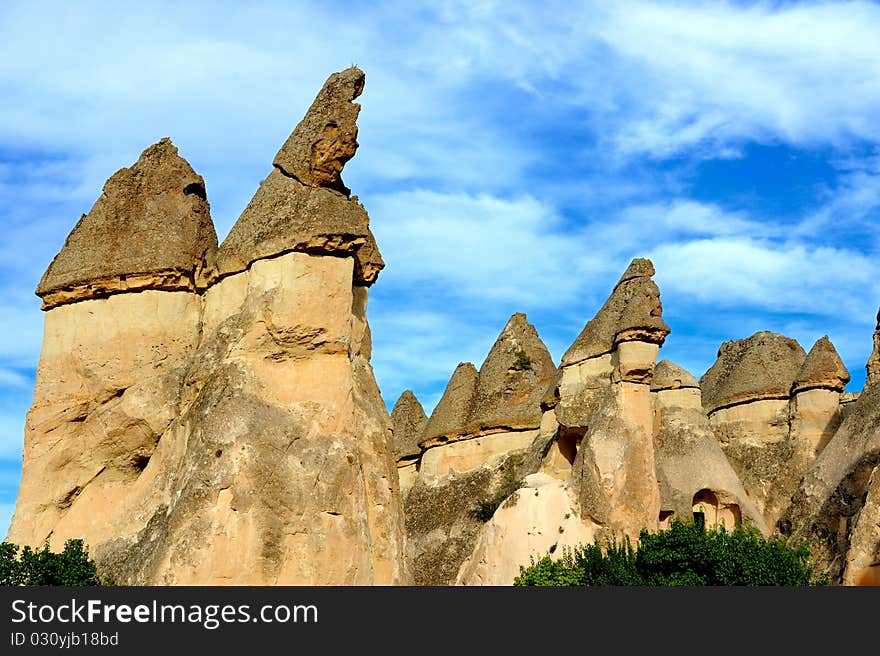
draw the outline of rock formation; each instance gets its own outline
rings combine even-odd
[[[723,523],[729,530],[746,518],[765,533],[770,532],[760,513],[745,491],[742,484],[725,456],[702,408],[700,387],[693,375],[670,361],[664,360],[656,365],[652,388],[655,398],[655,417],[654,448],[661,502],[659,519],[662,526],[666,526],[673,518],[691,519],[693,512],[702,513],[706,526]]]
[[[473,552],[477,531],[525,477],[538,469],[545,445],[553,435],[541,431],[540,399],[555,371],[551,356],[524,314],[515,314],[510,319],[477,372],[470,363],[462,363],[456,369],[442,397],[428,421],[421,443],[422,452],[415,480],[405,499],[405,509],[408,543],[414,580],[418,584],[443,584],[455,582],[461,563]]]
[[[780,524],[780,529],[804,538],[811,538],[819,567],[828,572],[832,581],[841,580],[848,560],[853,563],[849,568],[847,581],[851,582],[870,554],[880,549],[880,528],[869,519],[875,512],[876,492],[869,494],[876,482],[875,471],[880,462],[880,385],[873,383],[868,385],[847,411],[838,429],[803,477]]]
[[[421,404],[410,389],[401,394],[392,411],[391,416],[394,438],[394,448],[397,460],[398,474],[401,494],[405,495],[411,486],[417,473],[418,460],[421,452],[419,442],[425,429],[428,419]]]
[[[37,288],[47,311],[34,403],[27,420],[23,481],[8,539],[23,544],[60,546],[69,537],[84,538],[102,570],[120,584],[387,584],[407,582],[403,526],[390,420],[370,368],[370,336],[366,318],[367,288],[383,266],[363,209],[343,188],[339,172],[354,152],[358,106],[351,102],[363,88],[364,73],[352,68],[332,76],[277,157],[275,167],[218,250],[203,183],[166,139],[146,150],[137,164],[114,175],[90,213],[79,222]]]
[[[389,416],[370,367],[371,337],[366,315],[368,292],[384,265],[364,208],[341,180],[343,166],[356,153],[363,73],[354,67],[332,75],[275,157],[270,172],[219,247],[203,181],[167,138],[146,149],[135,164],[112,175],[90,212],[79,220],[38,285],[46,320],[33,404],[27,416],[22,483],[8,540],[58,550],[68,538],[84,538],[102,573],[120,584],[409,584],[508,585],[529,560],[609,537],[636,539],[642,530],[657,531],[679,517],[729,527],[748,521],[766,535],[775,531],[813,540],[817,565],[834,583],[861,584],[880,576],[880,312],[863,392],[845,392],[850,376],[827,335],[807,352],[794,340],[768,331],[722,344],[712,367],[699,379],[658,354],[669,334],[651,261],[635,258],[557,366],[524,313],[511,316],[480,367],[459,363],[429,419],[412,391],[403,392]]]
[[[553,409],[560,426],[559,449],[572,455],[572,477],[583,517],[616,533],[637,536],[640,529],[656,527],[660,503],[652,443],[653,415],[650,385],[658,352],[670,330],[663,320],[659,289],[653,281],[654,268],[649,260],[635,259],[631,263],[596,316],[589,322],[563,357],[557,390],[545,398],[545,408]]]
[[[217,243],[203,180],[180,155],[170,139],[164,138],[144,151],[133,167],[120,169],[104,185],[103,192],[88,214],[83,216],[73,229],[61,250],[50,264],[35,291],[43,300],[43,309],[47,310],[63,304],[106,297],[113,294],[142,290],[193,291],[204,289],[207,277],[213,274]]]
[[[725,342],[719,350],[717,360],[701,379],[702,402],[710,423],[728,459],[769,526],[774,526],[790,501],[791,495],[811,462],[789,435],[789,405],[792,387],[806,360],[806,354],[796,341],[778,334],[764,331],[756,333],[747,339]]]

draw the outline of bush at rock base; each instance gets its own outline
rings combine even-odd
[[[828,582],[809,567],[810,551],[804,544],[794,544],[781,536],[764,537],[755,527],[740,525],[729,532],[722,526],[706,529],[698,523],[674,521],[668,529],[653,533],[644,530],[640,533],[638,546],[634,549],[627,538],[622,544],[611,540],[603,546],[596,543],[565,550],[560,558],[554,560],[549,555],[520,569],[520,574],[514,581],[515,586],[796,586],[823,585]]]
[[[10,542],[0,543],[0,585],[7,586],[94,586],[102,584],[98,577],[95,562],[89,558],[87,549],[81,540],[68,540],[61,553],[52,553],[47,545],[41,550],[34,550],[27,546],[22,548]]]

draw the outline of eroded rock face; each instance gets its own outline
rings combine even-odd
[[[439,401],[431,415],[425,428],[422,445],[429,443],[441,443],[455,440],[468,434],[479,375],[473,364],[469,362],[463,362],[458,365],[452,375]]]
[[[791,391],[805,364],[806,354],[796,341],[775,333],[761,331],[747,339],[725,342],[719,350],[717,360],[701,379],[702,403],[709,417],[709,422],[727,458],[768,525],[774,527],[788,506],[800,480],[812,463],[813,452],[800,441],[792,439],[790,432],[790,403]]]
[[[520,567],[528,567],[532,559],[539,560],[549,553],[560,556],[568,549],[581,545],[592,544],[596,536],[596,526],[581,519],[577,504],[567,484],[540,471],[525,477],[522,486],[505,499],[488,522],[480,529],[474,550],[462,564],[456,579],[456,585],[509,586],[520,573]]]
[[[724,522],[728,530],[747,517],[765,534],[770,532],[759,511],[747,494],[714,435],[702,407],[700,390],[694,377],[687,371],[665,359],[657,365],[653,386],[655,398],[655,430],[653,438],[658,481],[661,499],[661,514],[667,522],[673,518],[690,519],[693,511],[704,512],[706,525]]]
[[[456,369],[441,399],[428,422],[421,445],[423,450],[416,478],[404,499],[409,553],[415,582],[423,584],[450,584],[455,582],[461,563],[472,553],[481,525],[490,519],[499,503],[509,496],[525,477],[538,469],[553,433],[542,430],[540,400],[556,370],[548,351],[523,314],[514,314],[502,331],[478,372],[470,363],[462,363]]]
[[[605,528],[608,533],[618,536],[627,535],[634,540],[643,528],[656,530],[660,508],[660,499],[653,445],[653,414],[650,387],[645,384],[622,382],[609,387],[577,451],[572,470],[572,479],[583,517]]]
[[[256,260],[291,251],[354,257],[355,263],[354,279],[356,284],[373,284],[384,265],[369,227],[369,216],[355,197],[351,199],[333,190],[306,186],[276,168],[265,179],[219,249],[217,256],[217,275],[224,276],[243,271]]]
[[[365,81],[364,73],[354,66],[330,76],[303,118],[275,156],[273,164],[287,175],[308,186],[315,187],[326,187],[348,195],[350,191],[342,182],[341,173],[345,163],[353,157],[358,147],[357,138],[358,130],[356,122],[361,106],[353,102],[362,92]]]
[[[165,138],[145,150],[133,167],[120,169],[105,184],[102,193],[87,215],[83,215],[42,277],[35,293],[43,299],[43,310],[62,304],[103,297],[121,292],[151,289],[192,291],[205,286],[206,277],[212,276],[217,242],[203,180],[182,157],[169,139]]]
[[[510,318],[478,371],[469,362],[458,365],[428,423],[421,446],[425,448],[501,429],[512,430],[536,429],[541,423],[541,399],[556,372],[551,356],[532,325],[528,323],[526,315],[517,313]]]
[[[802,537],[815,538],[814,552],[821,566],[825,567],[832,580],[838,580],[842,575],[852,534],[869,489],[872,474],[880,461],[880,387],[872,384],[867,386],[857,400],[852,403],[838,430],[819,455],[798,486],[790,507],[780,523],[782,528]]]
[[[876,318],[877,324],[873,336],[873,349],[866,366],[866,374],[867,372],[866,384],[872,384],[880,380],[880,312],[879,310]]]
[[[700,380],[704,407],[710,414],[718,409],[750,401],[789,398],[792,386],[807,356],[797,341],[775,333],[761,331],[746,339],[726,342],[720,347],[717,360]]]
[[[253,208],[286,207],[306,186],[277,176],[263,186],[220,251],[247,264],[207,278],[206,289],[167,291],[161,288],[81,300],[49,309],[33,407],[28,416],[23,481],[9,537],[17,543],[61,547],[67,537],[84,538],[102,571],[121,584],[388,584],[409,582],[404,554],[404,530],[390,420],[370,368],[370,334],[366,319],[367,290],[358,274],[357,249],[301,248],[304,225],[315,235],[362,238],[337,226],[355,215],[365,229],[365,214],[356,201],[330,189],[312,188],[305,193],[331,194],[300,213],[259,215]],[[179,164],[163,177],[164,165],[154,169],[157,205],[148,189],[138,188],[137,202],[160,213],[166,196],[179,193]],[[167,211],[182,222],[181,233],[202,235],[202,241],[186,252],[208,253],[217,246],[199,211],[178,216],[174,202]],[[79,259],[88,262],[102,253],[100,233],[92,240],[70,239],[64,250],[80,249]],[[128,236],[140,218],[120,209],[116,220]],[[178,253],[176,231],[155,237]],[[60,254],[43,280],[52,280]]]
[[[398,461],[411,459],[419,455],[420,449],[418,445],[427,424],[428,419],[421,404],[410,389],[401,394],[392,411],[391,418],[394,434],[395,453]]]
[[[794,381],[792,388],[792,393],[818,388],[842,392],[851,378],[834,346],[826,335],[819,339],[812,347]]]
[[[846,556],[846,567],[843,578],[843,585],[856,585],[872,574],[874,569],[880,564],[880,466],[874,468],[870,478],[864,504],[855,519],[851,533]]]
[[[588,323],[575,341],[563,356],[561,366],[565,367],[612,351],[617,341],[639,341],[662,344],[669,332],[669,326],[663,321],[659,290],[651,278],[655,272],[650,260],[638,258],[633,260],[618,282],[607,301],[593,319]]]

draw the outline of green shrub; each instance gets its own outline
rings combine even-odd
[[[89,558],[87,549],[81,540],[68,540],[61,553],[52,553],[46,544],[42,550],[34,550],[28,546],[21,548],[13,543],[3,542],[0,546],[0,585],[7,586],[92,586],[101,585],[95,562]]]
[[[803,544],[794,545],[782,536],[763,537],[753,526],[739,525],[729,532],[722,526],[705,529],[700,524],[675,520],[668,529],[655,533],[644,530],[640,533],[638,549],[634,550],[627,539],[622,545],[610,541],[603,547],[596,543],[567,550],[555,561],[548,555],[527,567],[522,567],[513,585],[522,586],[792,586],[823,585],[827,581],[815,575],[808,564],[810,552]]]
[[[530,370],[532,365],[531,359],[527,353],[520,349],[517,353],[516,359],[513,368],[520,371],[525,370]]]

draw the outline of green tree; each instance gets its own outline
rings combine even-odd
[[[741,524],[729,532],[722,526],[705,529],[701,524],[676,520],[668,529],[654,533],[644,530],[640,533],[638,548],[633,550],[627,540],[621,545],[611,541],[602,546],[597,543],[566,550],[557,561],[548,555],[527,567],[522,567],[513,585],[522,586],[580,586],[593,585],[682,586],[801,586],[825,584],[824,578],[816,576],[808,564],[810,553],[804,544],[792,544],[782,536],[765,537],[753,527]]]
[[[47,544],[40,550],[35,550],[28,546],[21,548],[13,543],[3,542],[0,546],[0,585],[9,586],[92,586],[101,585],[95,562],[90,558],[82,540],[71,540],[66,541],[63,551],[59,553],[52,552]]]

